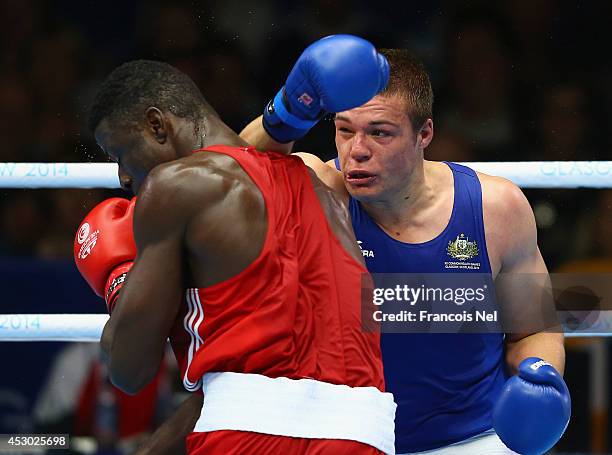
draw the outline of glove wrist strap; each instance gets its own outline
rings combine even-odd
[[[134,263],[130,261],[118,266],[112,271],[107,280],[105,288],[105,300],[109,314],[111,314],[119,295],[119,292],[124,283],[128,273]]]
[[[263,126],[266,132],[276,141],[280,143],[287,143],[298,139],[302,137],[317,123],[319,119],[311,120],[302,119],[294,115],[287,110],[285,103],[283,99],[284,87],[276,95],[273,100],[269,102],[264,111],[263,118]]]

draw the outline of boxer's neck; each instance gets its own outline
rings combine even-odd
[[[412,173],[403,180],[404,184],[398,190],[381,200],[362,203],[362,205],[375,222],[395,237],[401,236],[403,232],[422,227],[421,225],[424,218],[428,218],[433,209],[439,205],[441,198],[447,198],[447,192],[442,190],[448,185],[448,178],[445,174],[449,173],[445,165],[440,166],[436,163],[423,161],[421,166],[417,167]],[[452,176],[450,181],[452,187]]]
[[[205,148],[214,145],[244,146],[248,146],[249,144],[241,138],[218,117],[214,116],[207,116],[201,124],[196,134],[198,135],[196,147],[193,148]]]

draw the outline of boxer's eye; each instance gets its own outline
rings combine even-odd
[[[372,136],[379,137],[386,137],[390,135],[390,133],[386,131],[382,130],[373,130],[371,134]]]

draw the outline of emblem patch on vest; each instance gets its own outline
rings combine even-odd
[[[479,250],[476,241],[469,241],[469,238],[462,233],[456,237],[455,241],[450,241],[447,247],[447,251],[448,255],[456,259],[464,261],[472,258],[478,255]]]
[[[480,263],[466,262],[469,260],[479,255],[479,249],[476,241],[470,241],[468,237],[462,233],[453,241],[449,241],[446,251],[449,256],[457,261],[453,261],[445,262],[445,268],[462,269],[480,269]]]

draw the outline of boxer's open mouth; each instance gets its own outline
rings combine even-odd
[[[376,179],[376,175],[370,172],[363,170],[355,170],[349,171],[346,175],[346,179],[348,183],[359,185],[363,185],[371,183]]]

